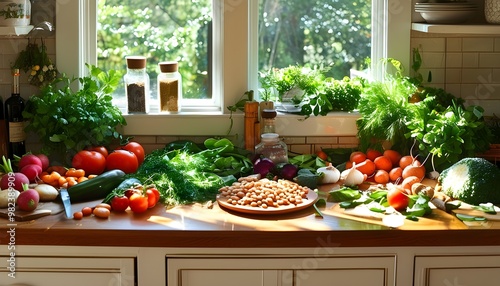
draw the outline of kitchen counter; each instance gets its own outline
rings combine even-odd
[[[230,248],[253,247],[315,247],[320,244],[335,247],[438,246],[500,246],[500,222],[492,222],[474,227],[468,227],[454,216],[437,210],[432,216],[416,222],[406,220],[404,226],[395,229],[385,226],[379,221],[353,217],[347,218],[335,211],[335,203],[328,203],[326,207],[322,208],[323,218],[316,216],[312,206],[296,212],[274,215],[248,214],[222,209],[215,202],[211,207],[204,205],[188,205],[167,209],[160,204],[142,214],[135,214],[129,211],[122,213],[112,213],[109,219],[101,219],[94,217],[85,217],[81,220],[68,219],[63,213],[43,217],[33,220],[9,224],[8,220],[0,218],[1,244],[7,244],[6,240],[2,239],[10,228],[15,228],[16,245],[96,246],[151,247],[217,247]],[[73,211],[78,210],[85,206],[93,206],[100,201],[73,204]]]

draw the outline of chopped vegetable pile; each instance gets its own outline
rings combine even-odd
[[[137,172],[128,176],[139,179],[142,183],[154,183],[160,193],[162,201],[168,205],[176,205],[215,200],[216,195],[221,187],[235,181],[237,176],[249,174],[252,169],[252,162],[244,155],[236,153],[234,145],[227,139],[214,140],[210,138],[202,148],[190,141],[176,141],[169,144],[164,148],[155,150],[147,156]]]

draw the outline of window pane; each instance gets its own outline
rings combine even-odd
[[[200,0],[196,1],[184,0],[98,0],[98,24],[97,28],[98,50],[98,65],[106,70],[114,69],[124,74],[126,73],[126,64],[125,57],[131,55],[147,56],[148,60],[147,69],[151,82],[151,111],[155,111],[156,91],[156,79],[159,72],[158,63],[164,61],[179,61],[179,70],[183,78],[183,97],[190,99],[211,99],[210,58],[209,48],[211,35],[212,9],[211,0]],[[120,96],[124,101],[124,89],[123,85],[118,88],[116,97]],[[120,105],[121,99],[116,103]]]
[[[259,39],[259,71],[263,72],[273,68],[282,68],[297,64],[311,67],[323,65],[333,65],[327,75],[334,78],[339,79],[350,75],[350,69],[366,69],[366,59],[370,57],[371,51],[371,1],[359,0],[260,0]]]

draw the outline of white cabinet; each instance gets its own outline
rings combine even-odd
[[[30,285],[45,286],[64,285],[85,286],[89,285],[98,286],[131,286],[135,285],[135,258],[115,258],[63,257],[30,257],[22,256],[11,258],[12,257],[1,256],[0,271],[2,286],[13,285]]]
[[[167,257],[167,285],[197,286],[206,285],[213,283],[222,286],[254,286],[258,285],[267,286],[319,286],[324,285],[353,286],[357,285],[372,286],[384,286],[395,285],[395,276],[396,260],[395,256],[345,257],[319,257],[293,257],[287,258],[263,257],[230,258],[218,257],[214,258],[198,257]]]
[[[415,269],[414,286],[455,286],[478,285],[498,285],[500,278],[500,255],[471,255],[469,256],[417,256],[415,259]]]

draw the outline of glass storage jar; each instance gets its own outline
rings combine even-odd
[[[288,163],[288,155],[287,146],[284,142],[279,139],[279,135],[276,133],[266,133],[261,135],[261,142],[255,146],[255,154],[271,160],[276,164],[281,163]]]
[[[182,96],[182,78],[178,70],[178,62],[171,61],[169,62],[160,62],[159,65],[161,73],[157,76],[158,96],[159,108],[160,112],[176,112],[180,111],[180,103]]]
[[[149,106],[150,84],[149,76],[146,71],[146,57],[140,56],[130,56],[126,57],[127,65],[127,72],[124,77],[124,79],[126,94],[127,109],[128,113],[149,113]]]

